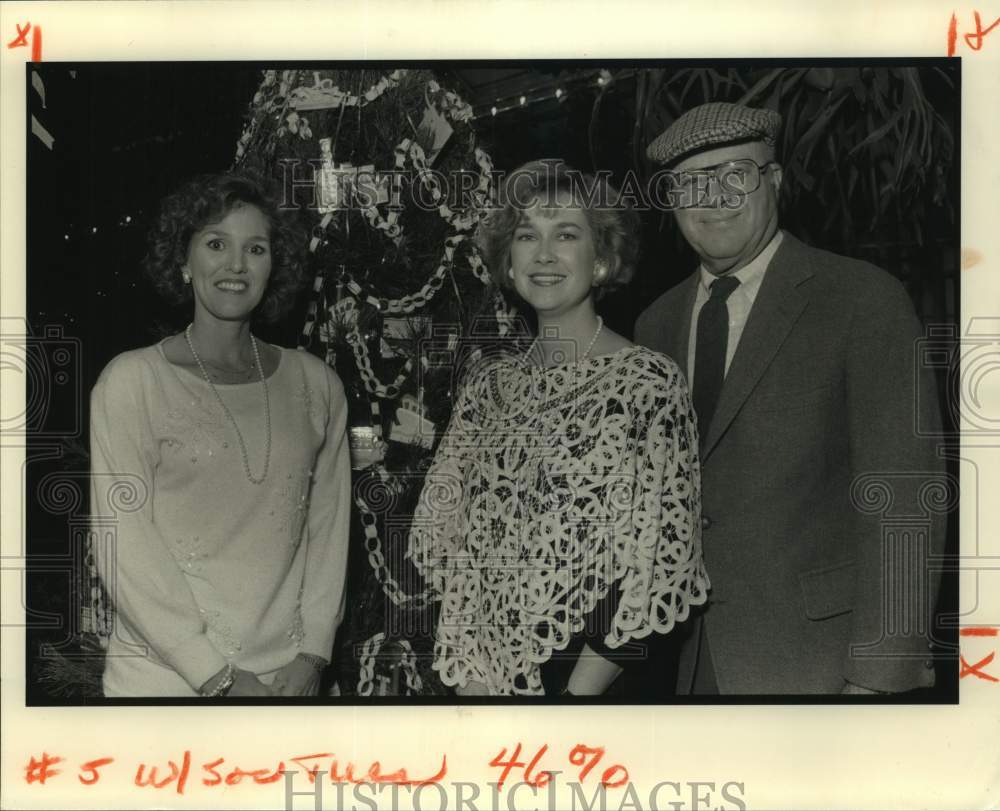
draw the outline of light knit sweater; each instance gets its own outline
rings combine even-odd
[[[301,651],[330,659],[334,637],[342,613],[349,530],[350,468],[345,432],[347,409],[341,381],[323,362],[304,352],[282,349],[278,367],[268,379],[272,444],[268,474],[262,485],[251,484],[245,472],[237,434],[205,379],[169,362],[160,344],[120,354],[103,371],[91,396],[92,512],[99,572],[117,612],[105,666],[103,687],[107,696],[190,696],[228,661],[267,680]],[[262,386],[257,382],[216,386],[237,423],[246,444],[251,472],[258,477],[264,468],[266,427]]]

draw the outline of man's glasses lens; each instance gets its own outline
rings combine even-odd
[[[677,172],[673,172],[674,186],[679,194],[678,208],[697,207],[709,207],[718,203],[735,206],[739,204],[742,197],[759,189],[761,172],[769,163],[762,167],[751,159],[739,159],[703,169]]]

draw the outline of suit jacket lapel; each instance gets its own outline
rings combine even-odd
[[[709,456],[770,363],[808,303],[808,294],[798,287],[812,275],[805,260],[805,246],[786,232],[765,274],[720,394],[720,398],[707,435],[702,441],[701,456],[703,461]]]

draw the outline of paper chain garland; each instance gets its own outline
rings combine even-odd
[[[356,95],[334,86],[331,79],[320,80],[318,72],[314,71],[314,85],[310,87],[302,86],[297,87],[289,93],[289,89],[298,71],[290,69],[282,71],[279,84],[277,70],[266,70],[260,86],[254,96],[252,103],[255,107],[261,105],[268,89],[278,84],[277,92],[264,109],[264,115],[252,118],[243,131],[237,145],[235,162],[239,163],[260,126],[260,121],[270,113],[277,111],[277,120],[283,120],[290,108],[295,111],[301,110],[330,109],[341,107],[364,107],[377,99],[387,91],[397,86],[401,80],[409,71],[405,69],[398,69],[383,77],[362,94]],[[275,102],[276,98],[282,100],[280,106]],[[298,133],[307,138],[306,133]],[[296,114],[296,123],[300,120]],[[299,130],[296,125],[293,131]]]
[[[363,644],[360,659],[361,666],[357,692],[359,696],[374,696],[374,684],[375,676],[374,672],[375,662],[385,641],[385,632],[378,632]],[[404,639],[396,641],[401,650],[399,668],[403,671],[407,690],[406,695],[413,695],[419,693],[423,686],[419,673],[416,667],[416,657],[409,642]],[[386,677],[380,677],[380,681],[384,681]]]
[[[493,168],[492,160],[485,151],[477,147],[474,152],[476,161],[480,171],[477,187],[473,192],[474,204],[470,206],[466,215],[454,211],[445,203],[440,202],[443,196],[432,170],[428,167],[424,150],[418,143],[407,138],[400,142],[394,149],[396,169],[401,169],[405,167],[406,156],[410,158],[419,179],[438,206],[438,214],[457,231],[467,231],[472,229],[483,215],[488,198]]]
[[[439,99],[438,104],[439,109],[454,120],[465,122],[471,121],[474,117],[474,112],[472,106],[464,101],[456,94],[450,91],[446,91]],[[428,81],[428,91],[435,94],[440,92],[441,88],[435,80]]]
[[[314,278],[312,294],[307,310],[305,322],[303,326],[299,342],[299,347],[302,348],[308,347],[311,343],[312,335],[316,325],[320,301],[323,296],[323,288],[325,283],[325,279],[320,273]]]
[[[261,122],[268,114],[277,110],[277,117],[279,121],[284,117],[289,105],[288,91],[295,74],[295,70],[284,70],[282,74],[281,82],[275,95],[268,103],[261,116],[253,116],[244,129],[237,144],[235,163],[238,164],[245,154],[247,148],[257,133]],[[252,104],[256,107],[262,103],[265,92],[277,83],[277,70],[266,70],[260,87],[255,94]],[[282,99],[280,106],[275,102],[278,98]]]
[[[369,393],[384,399],[395,399],[415,365],[413,359],[408,359],[394,381],[385,385],[376,378],[364,339],[359,330],[357,304],[354,299],[345,299],[328,308],[329,317],[340,319],[347,327],[346,338],[353,350],[358,371]],[[314,282],[314,298],[310,303],[300,339],[300,347],[309,346],[316,325],[323,286],[322,276]],[[494,304],[499,336],[508,335],[513,313],[507,306],[499,289],[494,289]],[[402,300],[392,301],[377,298],[373,304],[385,313],[411,313],[416,309],[402,309],[398,306]],[[332,341],[328,338],[321,338],[327,346],[327,362],[332,363]],[[348,289],[361,297],[363,293],[359,285],[352,281],[347,284]],[[475,273],[484,284],[489,284],[491,280],[483,267],[482,273]],[[428,360],[425,356],[420,361],[425,372],[428,366]],[[364,300],[372,303],[371,297],[364,296]],[[469,361],[474,360],[477,353],[473,353]],[[382,303],[388,305],[382,310]],[[325,331],[321,328],[320,335]]]
[[[423,148],[416,142],[406,137],[394,149],[394,163],[397,170],[405,169],[407,157],[415,168],[418,178],[438,205],[438,214],[456,231],[470,231],[483,215],[488,198],[493,169],[492,160],[485,151],[477,147],[474,152],[476,161],[480,171],[476,189],[472,191],[473,203],[464,215],[451,209],[446,202],[440,202],[443,196],[433,172],[428,166]],[[397,240],[402,236],[402,227],[399,223],[399,211],[393,210],[383,217],[375,201],[366,206],[357,203],[370,226],[385,233],[390,239]]]
[[[433,172],[427,164],[426,156],[422,147],[412,139],[404,138],[394,149],[394,163],[396,170],[404,170],[408,157],[416,171],[418,178],[438,205],[438,213],[453,229],[460,232],[472,230],[482,216],[488,199],[493,169],[493,162],[485,151],[478,147],[473,151],[480,171],[477,186],[472,192],[472,203],[465,214],[454,211],[445,203],[439,202],[443,196]],[[399,223],[399,210],[390,210],[384,217],[380,211],[376,199],[364,206],[355,198],[355,203],[362,212],[371,227],[384,233],[389,238],[398,241],[404,231]],[[472,118],[472,108],[460,100],[456,94],[448,92],[444,94],[438,105],[442,113],[456,122],[466,122]],[[441,89],[435,81],[429,81],[428,90],[437,94]],[[402,73],[396,70],[389,78],[396,77],[395,85]],[[327,217],[323,225],[324,230],[329,221]]]
[[[414,360],[409,358],[392,383],[384,384],[376,378],[365,342],[359,331],[357,301],[353,298],[346,298],[331,307],[329,311],[332,317],[339,317],[347,327],[346,339],[353,349],[358,371],[369,393],[382,399],[395,399],[415,366]],[[459,233],[446,239],[444,256],[438,267],[424,286],[417,293],[393,300],[376,297],[368,293],[353,278],[347,282],[346,287],[358,299],[366,302],[384,314],[411,314],[426,306],[442,286],[446,274],[453,265],[454,253],[458,245],[467,238]],[[469,264],[474,275],[485,285],[489,285],[491,280],[478,254],[470,253]],[[305,340],[310,340],[316,317],[316,310],[311,303],[303,333]],[[509,318],[505,303],[502,308],[498,306],[497,313],[503,335],[505,322]],[[428,358],[422,357],[420,362],[425,372],[428,367]],[[318,296],[322,286],[318,284],[313,287]],[[495,301],[502,303],[502,297],[498,297]]]
[[[347,340],[354,352],[358,371],[369,393],[381,399],[394,399],[398,396],[403,385],[408,378],[415,365],[412,357],[408,359],[393,382],[387,385],[382,383],[376,378],[365,343],[360,333],[355,319],[354,325],[347,332]],[[424,355],[420,360],[422,369],[426,371],[429,366],[428,358]],[[353,300],[347,299],[340,303],[349,302],[353,305]]]
[[[314,84],[310,86],[299,86],[292,91],[289,98],[290,106],[296,110],[333,109],[341,107],[363,107],[373,102],[390,89],[395,88],[409,71],[405,69],[398,69],[387,75],[382,77],[364,93],[358,95],[342,90],[334,84],[332,79],[320,79],[319,71],[314,71]]]
[[[444,256],[419,291],[393,300],[373,295],[352,277],[342,281],[353,298],[345,298],[326,309],[323,299],[324,276],[317,275],[300,345],[310,344],[322,303],[330,319],[339,319],[347,327],[346,338],[353,350],[358,373],[370,395],[373,437],[382,439],[382,423],[379,399],[395,399],[416,365],[413,358],[408,359],[394,380],[386,385],[376,378],[359,324],[358,301],[363,301],[383,314],[412,314],[426,306],[442,287],[446,275],[454,266],[454,253],[484,214],[488,203],[493,167],[489,154],[477,147],[474,153],[480,176],[466,212],[454,211],[446,202],[435,173],[430,169],[422,146],[407,137],[394,148],[394,168],[402,171],[410,161],[417,178],[437,205],[438,214],[455,232],[445,240]],[[406,595],[388,569],[379,536],[377,517],[359,493],[355,498],[363,526],[368,559],[383,592],[397,607],[422,608],[427,605],[427,593]],[[364,94],[364,99],[341,93],[329,80],[320,80],[317,73],[313,88],[295,88],[281,113],[291,107],[296,110],[368,104],[397,83],[406,71],[395,71]],[[354,203],[359,206],[369,225],[397,242],[403,236],[398,211],[391,209],[383,216],[376,198],[364,207],[355,195]],[[365,642],[358,694],[371,695],[374,689],[374,661],[386,637],[382,633]],[[428,83],[428,91],[437,95],[437,106],[446,117],[467,123],[472,117],[472,109],[453,93],[440,94],[440,87],[434,81]],[[409,644],[402,640],[405,649],[402,664],[409,690],[419,691],[422,687]],[[499,332],[502,336],[508,333],[511,314],[498,288],[493,291]],[[479,254],[472,250],[467,258],[471,272],[486,287],[494,284]],[[310,251],[315,252],[334,215],[327,211],[310,242]],[[393,480],[383,464],[376,464],[371,472],[387,483]],[[283,96],[295,74],[286,71],[280,91]],[[332,363],[333,343],[327,329],[327,363]],[[430,360],[422,356],[419,363],[426,371]],[[275,81],[273,71],[265,76],[265,84]],[[245,133],[239,149],[253,136]]]
[[[90,602],[83,610],[81,618],[81,631],[86,634],[91,634],[99,639],[101,647],[106,649],[113,629],[114,609],[109,603],[97,568],[95,547],[99,536],[91,534],[85,541],[86,582],[84,586],[84,594],[89,592]]]
[[[378,297],[366,292],[360,283],[353,279],[347,281],[346,286],[355,296],[369,304],[384,314],[411,314],[424,307],[429,303],[440,288],[449,269],[453,267],[455,250],[467,237],[459,233],[445,239],[444,254],[438,266],[421,289],[416,293],[396,299],[389,299]],[[469,265],[477,279],[487,285],[490,281],[489,276],[481,259],[477,253],[471,252],[468,258]]]
[[[396,606],[419,610],[425,608],[428,603],[428,594],[426,590],[414,595],[406,594],[392,575],[387,567],[377,529],[377,516],[361,496],[356,494],[355,501],[360,513],[360,518],[365,534],[365,547],[368,554],[368,559],[385,594]],[[376,475],[386,483],[386,487],[394,487],[395,483],[384,469],[375,469],[371,475]]]

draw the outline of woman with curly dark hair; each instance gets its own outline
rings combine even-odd
[[[448,429],[437,450],[414,520],[408,552],[441,605],[433,666],[459,695],[601,694],[637,652],[628,642],[666,633],[706,599],[708,586],[700,550],[700,487],[696,426],[681,369],[668,357],[635,345],[605,327],[594,305],[600,292],[629,280],[637,254],[635,216],[607,180],[577,173],[558,160],[530,163],[509,175],[497,206],[481,224],[477,238],[494,278],[535,312],[538,330],[528,349],[485,360],[464,379]]]
[[[198,177],[167,198],[152,234],[146,268],[158,290],[173,300],[193,302],[193,320],[185,330],[152,346],[119,354],[103,371],[93,391],[91,415],[92,507],[98,530],[106,535],[109,517],[114,518],[114,543],[98,543],[98,568],[116,611],[102,682],[106,696],[255,696],[316,694],[322,669],[329,663],[342,605],[348,534],[350,473],[345,435],[346,403],[341,382],[327,365],[310,355],[259,342],[250,329],[254,319],[276,320],[292,305],[302,274],[303,238],[259,179],[246,173]],[[121,509],[123,488],[135,496]]]

